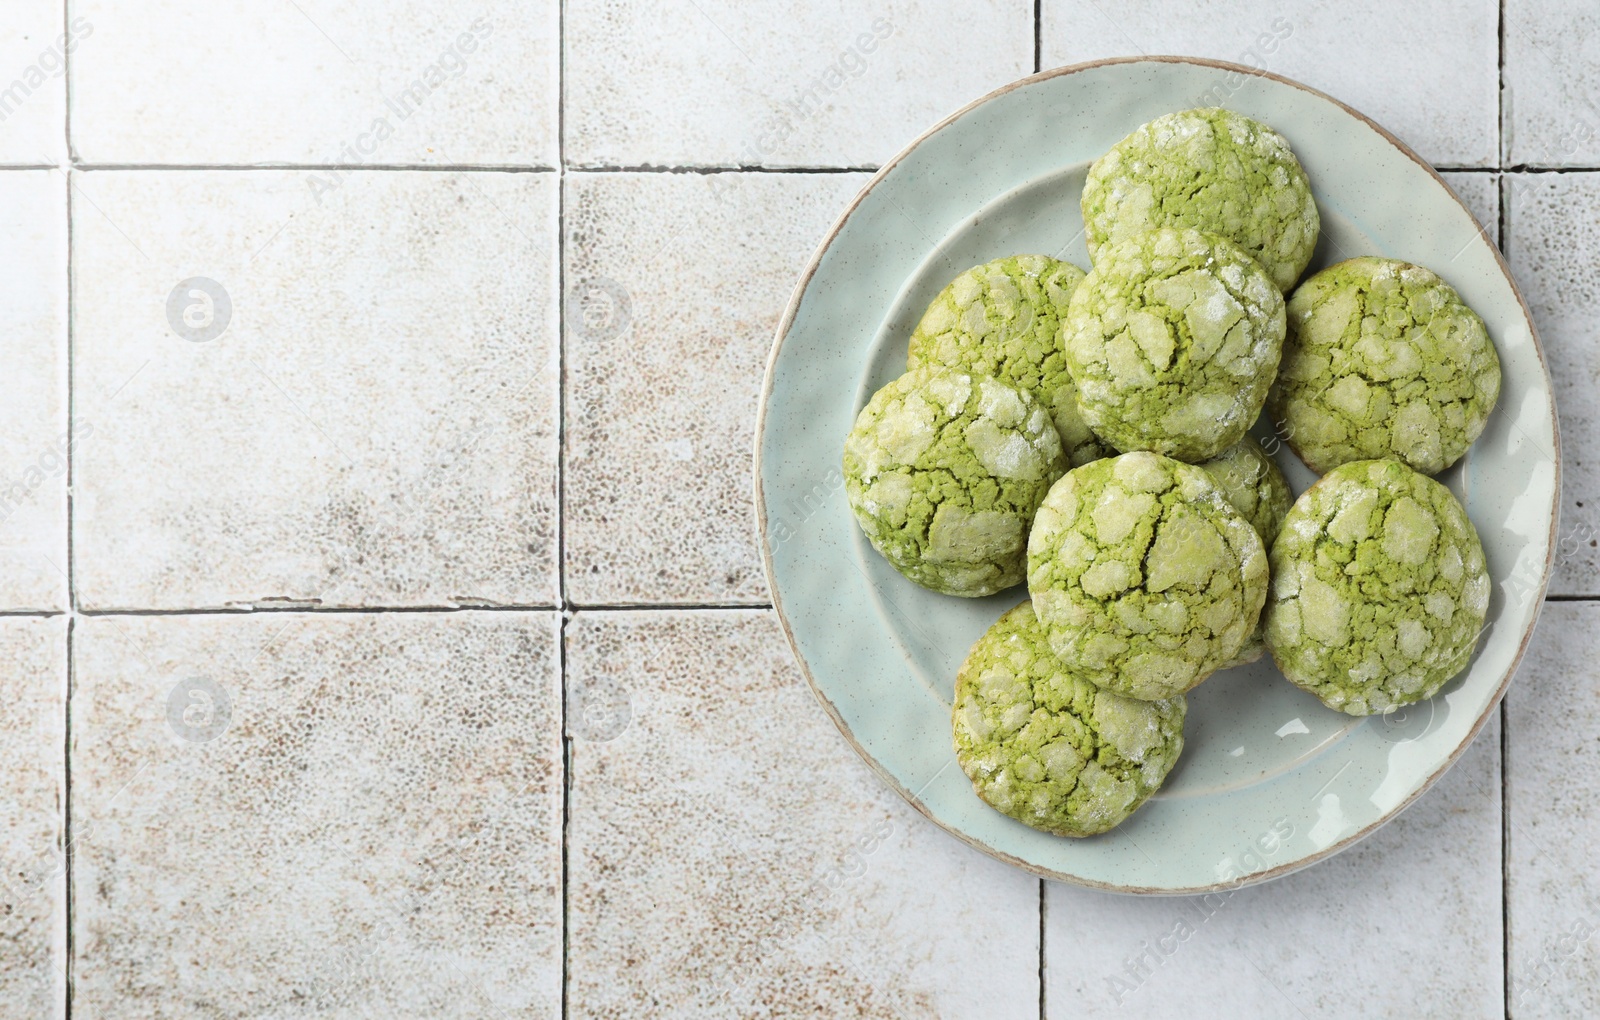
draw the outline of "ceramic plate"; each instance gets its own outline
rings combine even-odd
[[[1117,891],[1189,893],[1267,880],[1324,859],[1369,834],[1422,793],[1466,748],[1500,698],[1531,635],[1549,573],[1558,493],[1558,438],[1547,370],[1526,308],[1496,248],[1443,181],[1402,143],[1359,114],[1320,92],[1252,69],[1190,58],[1147,58],[1068,67],[1027,78],[981,99],[924,134],[879,172],[841,217],[806,268],[777,333],[765,380],[757,435],[756,492],[767,570],[777,609],[809,682],[846,737],[881,776],[932,820],[981,850],[1043,876]],[[1499,407],[1468,456],[1441,477],[1465,504],[1484,542],[1493,588],[1486,628],[1471,666],[1432,700],[1391,716],[1360,719],[1333,712],[1285,681],[1270,660],[1216,674],[1190,694],[1184,755],[1159,794],[1117,830],[1078,841],[1035,832],[982,804],[954,758],[949,717],[955,674],[970,645],[1024,590],[973,601],[940,596],[905,581],[871,549],[847,510],[840,467],[843,438],[872,392],[904,371],[907,339],[922,310],[944,284],[968,266],[1015,252],[1053,254],[1088,268],[1078,201],[1089,163],[1136,126],[1168,111],[1219,103],[1264,121],[1286,135],[1309,175],[1321,211],[1323,236],[1309,272],[1346,257],[1372,253],[1412,261],[1440,272],[1486,320],[1505,373]],[[1254,433],[1277,458],[1298,494],[1315,478],[1260,422]]]

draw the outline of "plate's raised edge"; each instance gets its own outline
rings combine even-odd
[[[1408,797],[1365,828],[1317,852],[1239,879],[1188,887],[1150,887],[1100,882],[1036,865],[991,846],[935,817],[919,799],[862,747],[836,707],[821,690],[796,641],[774,578],[762,477],[761,447],[778,356],[810,283],[829,247],[863,200],[884,177],[924,141],[974,109],[1019,88],[1045,80],[1110,65],[1142,63],[1172,63],[1205,66],[1272,80],[1320,97],[1365,123],[1428,173],[1478,222],[1442,176],[1403,141],[1366,115],[1327,93],[1284,76],[1245,65],[1199,57],[1157,55],[1103,59],[1059,67],[1018,79],[962,107],[915,138],[875,173],[834,223],[803,270],[778,325],[763,375],[754,436],[753,471],[755,506],[763,564],[776,617],[811,690],[850,745],[881,779],[935,824],[971,846],[1037,876],[1104,891],[1148,895],[1192,895],[1243,888],[1283,877],[1326,859],[1359,842],[1405,810],[1455,764],[1498,707],[1525,654],[1538,620],[1554,567],[1561,494],[1561,453],[1559,428],[1549,367],[1529,308],[1498,245],[1488,244],[1522,311],[1542,371],[1549,400],[1555,483],[1544,573],[1537,588],[1538,600],[1513,658],[1494,695],[1462,741]],[[1488,242],[1487,229],[1480,223],[1480,232]]]

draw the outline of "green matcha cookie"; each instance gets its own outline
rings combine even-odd
[[[1186,702],[1182,696],[1154,702],[1133,700],[1100,688],[1067,670],[1052,654],[1030,603],[1025,601],[1001,617],[971,649],[957,676],[953,714],[954,743],[958,760],[980,798],[1004,814],[1037,829],[1063,836],[1088,837],[1115,828],[1158,789],[1182,752]]]
[[[1032,394],[1049,410],[1071,464],[1078,465],[1112,453],[1098,442],[1078,410],[1074,386],[1060,344],[1060,320],[1066,313],[1073,291],[1086,274],[1075,265],[1044,256],[1022,255],[997,259],[963,272],[934,298],[909,341],[908,369],[930,364],[994,377]]]
[[[1028,394],[992,378],[928,367],[910,371],[876,393],[859,415],[844,447],[843,469],[849,506],[870,541],[899,571],[918,584],[946,594],[973,597],[991,594],[1023,581],[1027,533],[1039,502],[1068,465],[1048,413]]]
[[[1461,505],[1444,486],[1392,459],[1351,462],[1333,470],[1298,498],[1271,553],[1272,591],[1266,610],[1266,642],[1284,675],[1331,707],[1352,715],[1376,714],[1430,697],[1469,663],[1486,615],[1490,587],[1480,540]]]
[[[1190,461],[1208,460],[1239,440],[1260,413],[1281,354],[1285,317],[1283,297],[1258,265],[1238,247],[1217,236],[1192,230],[1163,229],[1128,237],[1101,249],[1094,268],[1076,291],[1063,329],[1067,361],[1077,386],[1080,412],[1097,435],[1120,451],[1149,450]]]
[[[1066,666],[1107,690],[1146,701],[1183,694],[1234,657],[1257,622],[1268,588],[1268,562],[1260,537],[1203,469],[1152,453],[1130,453],[1073,469],[1053,486],[1037,513],[1028,546],[1028,583],[1034,606],[1052,648]]]
[[[1246,436],[1217,457],[1198,465],[1212,477],[1228,500],[1254,528],[1269,554],[1293,500],[1287,481],[1275,462],[1254,439]],[[1252,632],[1238,654],[1221,668],[1247,664],[1258,660],[1265,650],[1264,635],[1265,624],[1263,619]]]
[[[1100,247],[1157,227],[1188,227],[1227,237],[1263,266],[1279,290],[1288,291],[1310,260],[1321,225],[1307,177],[1284,137],[1265,125],[1223,108],[1201,108],[1172,113],[1146,123],[1115,145],[1090,168],[1081,201],[1089,253],[1098,266]]]
[[[1393,457],[1426,474],[1436,474],[1457,461],[1482,431],[1496,403],[1501,381],[1499,359],[1483,322],[1440,277],[1425,268],[1390,259],[1363,257],[1340,262],[1312,276],[1295,291],[1288,305],[1288,331],[1280,374],[1270,397],[1271,414],[1283,424],[1287,441],[1309,467],[1321,474],[1349,461]]]

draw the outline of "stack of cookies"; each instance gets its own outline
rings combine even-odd
[[[966,270],[937,296],[910,339],[907,373],[871,398],[845,443],[844,468],[849,506],[874,547],[911,581],[951,596],[980,597],[1026,581],[1030,598],[1003,615],[972,649],[955,682],[955,752],[982,800],[1021,822],[1059,835],[1090,836],[1114,828],[1159,788],[1183,749],[1184,694],[1219,669],[1251,661],[1268,649],[1288,680],[1352,716],[1386,712],[1431,696],[1469,663],[1486,615],[1489,587],[1482,547],[1459,501],[1432,477],[1458,460],[1482,431],[1499,395],[1500,363],[1481,319],[1432,271],[1388,258],[1364,257],[1333,264],[1297,286],[1320,236],[1311,184],[1285,139],[1271,128],[1224,108],[1171,113],[1141,126],[1092,165],[1081,200],[1092,270],[1042,256],[1009,256]],[[1279,467],[1247,433],[1266,410],[1274,430],[1322,479],[1294,501]]]

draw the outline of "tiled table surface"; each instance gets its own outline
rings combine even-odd
[[[484,0],[457,8],[413,0],[9,0],[0,39],[0,583],[0,1017],[55,1017],[1170,1016],[1562,1017],[1600,1014],[1600,811],[1600,599],[1596,385],[1600,377],[1600,17],[1552,0],[1313,4],[908,0],[761,5],[724,0]],[[751,524],[749,455],[758,381],[773,328],[803,260],[870,171],[942,114],[1034,68],[1137,52],[1186,52],[1238,60],[1309,81],[1378,118],[1439,166],[1508,252],[1550,355],[1566,440],[1561,560],[1538,635],[1503,708],[1456,769],[1401,818],[1347,854],[1286,880],[1211,900],[1132,900],[1039,881],[975,853],[929,824],[874,779],[813,704],[771,615]]]

